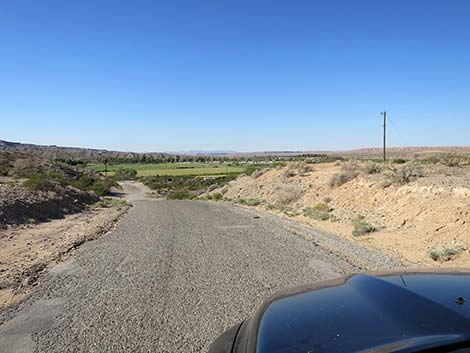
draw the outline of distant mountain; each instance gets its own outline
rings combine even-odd
[[[382,149],[379,147],[337,151],[328,151],[324,150],[310,151],[272,151],[250,152],[238,152],[230,150],[196,150],[167,152],[163,153],[157,152],[140,153],[134,152],[112,151],[101,149],[97,149],[73,147],[64,147],[53,145],[40,145],[19,143],[0,140],[0,151],[15,151],[31,153],[47,158],[84,159],[88,159],[97,157],[118,158],[135,158],[142,157],[143,155],[155,157],[155,158],[174,155],[199,156],[229,157],[272,156],[286,157],[298,155],[317,154],[325,154],[343,156],[376,156],[382,154]],[[403,155],[427,153],[470,153],[470,146],[423,146],[419,147],[388,147],[386,152],[390,155]]]
[[[238,154],[238,152],[230,150],[184,150],[180,151],[168,151],[164,153],[175,155],[199,156],[225,156]]]
[[[53,145],[45,145],[27,144],[0,140],[0,151],[14,151],[30,153],[46,158],[82,159],[88,159],[97,157],[118,158],[130,158],[142,156],[143,153],[116,151],[111,151],[103,149],[97,149],[73,147],[64,147]],[[162,153],[144,153],[148,156],[160,157],[166,155]]]

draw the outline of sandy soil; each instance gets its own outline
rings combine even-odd
[[[423,266],[456,267],[470,267],[470,167],[451,168],[438,165],[425,167],[425,176],[403,185],[382,186],[383,174],[362,175],[338,187],[329,187],[329,181],[334,174],[340,172],[341,166],[333,164],[312,165],[313,170],[303,175],[286,176],[286,168],[271,170],[257,177],[246,176],[233,181],[226,191],[224,197],[228,199],[249,198],[260,200],[262,209],[271,208],[270,212],[292,217],[311,226],[341,235],[351,240],[377,248],[401,257],[412,265]],[[331,219],[326,221],[316,220],[301,215],[303,208],[315,205],[319,203],[327,203],[331,208]],[[353,237],[351,219],[358,215],[364,215],[366,220],[377,228],[376,232],[358,237]],[[445,247],[459,250],[459,254],[446,261],[435,261],[430,258],[429,251],[433,249],[440,251]],[[282,199],[290,201],[288,207],[292,212],[280,211],[268,206]]]
[[[116,222],[128,209],[127,205],[120,204],[104,208],[98,208],[78,214],[70,215],[65,218],[42,223],[35,225],[20,226],[0,231],[0,309],[21,299],[29,293],[30,289],[39,282],[43,273],[52,266],[70,255],[76,247],[86,241],[94,239],[111,230]]]

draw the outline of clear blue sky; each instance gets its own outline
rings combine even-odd
[[[390,126],[390,145],[470,145],[470,1],[464,0],[384,0],[304,1],[248,0],[91,1],[3,0],[0,6],[0,139],[34,143],[141,151],[205,149],[252,150],[297,150],[342,149],[381,145],[379,112],[385,108],[393,122]]]

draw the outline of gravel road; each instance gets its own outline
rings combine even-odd
[[[3,324],[0,328],[0,352],[206,352],[211,341],[224,330],[250,315],[265,298],[278,289],[310,282],[364,269],[395,268],[401,266],[398,262],[373,251],[355,245],[331,235],[321,233],[275,216],[220,203],[189,201],[142,200],[133,202],[134,206],[113,232],[80,247],[73,259],[54,268],[26,301],[2,314]]]

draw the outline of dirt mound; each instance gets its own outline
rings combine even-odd
[[[0,152],[0,226],[29,223],[62,217],[67,214],[83,211],[86,206],[99,200],[98,195],[106,194],[112,185],[113,181],[103,180],[103,176],[58,161],[42,158],[27,153],[17,152]]]
[[[412,164],[401,166],[379,166],[377,170],[364,164],[357,165],[347,172],[343,165],[329,163],[310,166],[311,170],[300,172],[293,166],[267,171],[254,177],[244,176],[232,182],[223,190],[224,198],[243,204],[251,204],[278,213],[293,217],[322,229],[336,233],[357,241],[400,255],[415,264],[466,266],[470,265],[470,168],[466,166],[453,168],[440,165],[425,165],[416,167]],[[362,236],[352,236],[354,228],[357,224],[365,229]],[[347,175],[335,185],[331,181],[341,174]]]
[[[85,209],[86,206],[99,200],[97,196],[91,194],[71,187],[63,187],[57,184],[54,191],[30,190],[19,185],[11,184],[0,184],[0,225],[31,223],[49,219],[60,218],[67,214],[79,212]]]

